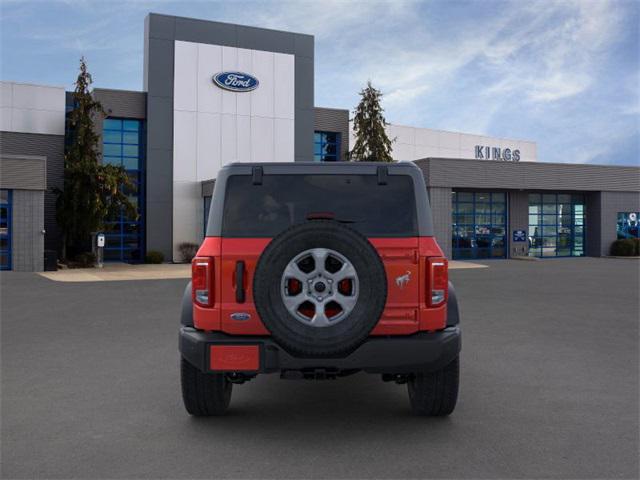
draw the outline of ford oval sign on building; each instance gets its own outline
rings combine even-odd
[[[213,82],[219,87],[230,91],[239,92],[247,92],[256,89],[259,85],[258,79],[251,75],[241,72],[221,72],[213,76]]]

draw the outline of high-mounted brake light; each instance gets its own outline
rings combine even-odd
[[[208,257],[195,257],[192,261],[192,296],[193,302],[200,306],[207,307],[211,306],[213,302],[213,287],[212,283],[213,263],[213,259]]]
[[[430,306],[434,307],[439,306],[445,302],[447,298],[448,284],[448,262],[446,258],[438,257],[427,258],[428,266],[427,273],[428,277],[427,286],[427,300]]]

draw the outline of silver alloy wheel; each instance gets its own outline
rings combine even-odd
[[[299,321],[306,325],[316,327],[326,327],[334,325],[342,321],[351,313],[357,302],[359,287],[359,282],[356,270],[347,258],[334,250],[321,248],[314,248],[303,252],[294,257],[287,265],[283,273],[281,283],[281,296],[286,309]],[[299,282],[300,289],[291,289],[292,281]],[[349,286],[348,292],[344,292],[342,288],[345,280]],[[310,310],[314,313],[308,315],[304,312]],[[337,304],[339,311],[335,312]],[[312,260],[313,266],[309,266]]]

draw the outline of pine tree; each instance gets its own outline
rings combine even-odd
[[[106,216],[117,216],[123,209],[135,216],[135,209],[122,190],[134,186],[123,167],[100,163],[99,143],[100,137],[95,130],[94,120],[99,115],[104,116],[103,106],[91,95],[90,88],[93,79],[88,71],[84,56],[80,60],[80,71],[76,81],[73,96],[73,108],[67,119],[67,134],[64,158],[64,190],[57,190],[56,219],[62,231],[62,259],[66,260],[68,246],[79,252],[86,250],[90,244],[91,234],[101,229]]]
[[[385,126],[388,125],[383,115],[383,109],[381,105],[382,92],[373,87],[370,81],[367,81],[367,87],[360,91],[361,100],[354,112],[353,125],[353,129],[355,137],[355,145],[349,154],[351,161],[363,161],[392,162],[391,149],[392,142],[396,139],[390,140],[385,131]]]

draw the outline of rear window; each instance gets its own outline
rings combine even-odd
[[[416,206],[412,178],[406,175],[388,175],[386,185],[378,185],[377,175],[267,175],[263,176],[261,185],[253,185],[251,175],[231,175],[227,181],[222,234],[227,237],[273,237],[292,225],[303,223],[314,218],[330,218],[348,225],[368,237],[402,237],[417,236]]]

